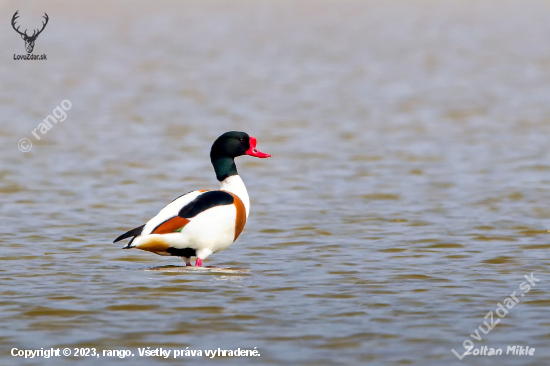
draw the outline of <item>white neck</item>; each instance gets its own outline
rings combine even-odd
[[[225,191],[230,192],[236,195],[240,198],[244,205],[246,210],[246,215],[248,219],[250,207],[249,197],[245,186],[243,181],[239,175],[233,175],[228,177],[222,181],[220,189]]]

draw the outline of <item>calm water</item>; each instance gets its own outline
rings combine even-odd
[[[0,210],[2,219],[0,269],[1,365],[129,364],[404,365],[544,365],[550,363],[549,270],[550,188],[550,3],[543,1],[414,1],[289,1],[61,3],[45,1],[23,8],[13,1],[0,5],[3,22],[0,70],[1,151]],[[258,148],[273,155],[269,160],[242,157],[236,162],[251,196],[252,210],[245,232],[229,250],[211,256],[204,264],[249,270],[238,272],[146,272],[146,268],[183,265],[183,260],[136,251],[122,251],[112,240],[126,230],[144,223],[170,200],[193,189],[218,188],[207,154],[213,139],[226,130],[243,130],[259,138]],[[464,353],[463,341],[483,323],[485,315],[519,287],[531,271],[540,280],[491,332],[473,345],[503,348],[512,345],[536,347],[535,356],[455,357],[450,349]],[[24,360],[9,356],[11,348],[93,347],[98,350],[131,349],[135,358],[64,358]],[[176,349],[258,349],[261,357],[210,360],[204,357],[168,359],[138,357],[137,347]],[[29,29],[46,10],[51,21],[36,42],[35,54],[47,53],[48,61],[14,61],[12,54],[24,54],[24,43],[7,22],[18,8]],[[73,103],[65,121],[57,123],[38,141],[30,132],[65,99]],[[32,151],[23,154],[16,146],[22,137],[32,140]]]

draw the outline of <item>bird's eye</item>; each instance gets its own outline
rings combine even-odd
[[[244,142],[244,138],[239,138],[239,141]]]

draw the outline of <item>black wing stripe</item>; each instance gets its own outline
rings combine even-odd
[[[115,239],[113,243],[115,243],[121,240],[131,237],[139,236],[142,232],[143,228],[144,228],[145,224],[141,226],[140,226],[129,231],[121,235],[116,239]]]
[[[183,207],[179,212],[178,216],[184,218],[192,218],[205,211],[216,206],[227,205],[233,204],[234,200],[233,196],[226,192],[217,190],[215,191],[208,191],[200,195],[195,199]]]

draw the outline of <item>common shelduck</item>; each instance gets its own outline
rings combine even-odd
[[[187,266],[191,266],[191,257],[196,257],[196,267],[202,266],[202,261],[212,254],[228,248],[238,237],[244,228],[250,209],[249,197],[244,183],[238,174],[234,159],[239,156],[248,155],[260,158],[267,158],[271,156],[256,149],[257,139],[243,132],[231,131],[223,134],[213,143],[210,153],[211,162],[221,186],[219,190],[199,190],[190,192],[177,198],[166,206],[154,217],[145,224],[129,231],[118,237],[114,242],[128,238],[132,238],[128,244],[123,249],[135,248],[152,252],[159,255],[182,256]]]

